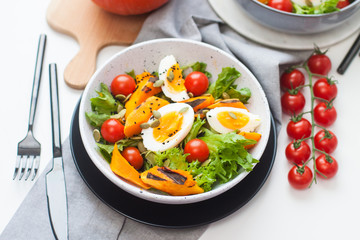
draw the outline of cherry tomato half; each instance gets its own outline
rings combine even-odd
[[[186,157],[186,158],[188,162],[191,162],[197,160],[200,162],[203,162],[208,159],[209,155],[209,150],[207,144],[203,140],[197,139],[192,139],[185,145],[184,152],[186,154],[191,154]]]
[[[302,118],[298,121],[296,121],[290,120],[287,126],[287,132],[288,136],[295,139],[299,139],[306,138],[310,136],[312,131],[312,126],[310,122],[307,119],[303,118]]]
[[[293,70],[287,73],[286,71],[281,75],[280,82],[281,88],[285,90],[290,89],[294,89],[300,86],[305,84],[305,78],[304,74],[300,71],[296,69]]]
[[[328,179],[331,178],[336,175],[336,174],[338,170],[338,164],[336,160],[333,157],[329,156],[327,158],[325,154],[323,154],[316,158],[316,166],[317,170],[322,174],[317,173],[317,175],[323,178],[327,177],[326,178]]]
[[[336,135],[332,132],[328,130],[321,130],[314,136],[314,140],[315,148],[316,148],[329,154],[335,151],[336,147],[337,147],[338,141]]]
[[[340,0],[337,4],[337,8],[341,9],[349,5],[350,5],[350,1],[348,0]]]
[[[137,170],[141,169],[143,165],[143,159],[140,152],[137,148],[133,147],[126,147],[121,153],[122,156]]]
[[[324,99],[329,101],[333,99],[337,96],[337,88],[336,84],[329,80],[325,78],[320,78],[322,79],[317,80],[313,87],[314,96],[320,98]]]
[[[292,163],[299,164],[297,165],[302,164],[308,160],[311,154],[311,150],[309,146],[305,141],[301,141],[301,142],[297,148],[294,146],[298,144],[296,142],[295,145],[293,140],[286,148],[285,150],[285,154],[288,160]]]
[[[111,93],[115,96],[119,94],[122,94],[126,96],[135,91],[136,85],[135,80],[130,76],[126,74],[121,74],[117,76],[113,79],[113,80],[110,87],[111,87]]]
[[[201,95],[206,92],[207,88],[208,88],[209,82],[208,78],[204,73],[196,71],[194,71],[187,75],[185,79],[185,85],[186,89],[190,92],[195,96],[197,96]]]
[[[124,131],[124,127],[118,120],[114,119],[108,119],[102,124],[101,129],[101,134],[104,139],[110,143],[114,143],[124,138],[125,136]]]
[[[328,74],[331,69],[332,63],[331,65],[331,61],[327,55],[318,53],[320,54],[315,54],[310,57],[307,64],[311,72],[317,74],[324,75],[324,76]]]
[[[293,7],[291,1],[289,0],[269,0],[268,2],[268,6],[282,11],[291,12],[293,11]]]
[[[291,186],[296,189],[303,189],[308,188],[313,178],[313,174],[311,169],[309,167],[300,165],[298,167],[296,166],[292,167],[288,174],[288,180]]]
[[[328,107],[327,108],[327,104],[323,102],[320,103],[315,106],[314,111],[314,119],[316,123],[322,126],[327,127],[333,124],[335,121],[337,117],[337,113],[335,108],[334,106]]]
[[[297,93],[293,95],[288,92],[285,92],[281,98],[281,102],[282,108],[284,112],[291,115],[300,113],[303,109],[305,105],[305,99],[302,93],[301,92],[297,92]]]

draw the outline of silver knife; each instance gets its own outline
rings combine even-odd
[[[52,168],[46,175],[45,181],[46,183],[46,189],[48,208],[51,225],[55,238],[59,240],[68,239],[68,222],[67,201],[65,180],[62,153],[61,140],[60,123],[59,106],[57,74],[57,69],[56,64],[53,63],[49,65],[49,77],[50,89],[51,109],[52,130],[53,152]]]

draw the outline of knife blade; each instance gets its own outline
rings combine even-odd
[[[52,168],[46,175],[45,181],[46,183],[46,191],[48,207],[49,216],[52,229],[55,238],[61,240],[68,239],[68,220],[67,203],[66,188],[62,155],[59,108],[58,88],[57,73],[57,67],[55,63],[49,64],[49,79],[50,89],[51,111],[53,153]]]

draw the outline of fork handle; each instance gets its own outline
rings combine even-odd
[[[39,40],[37,52],[37,57],[36,61],[34,77],[33,82],[30,107],[29,121],[28,130],[32,132],[35,115],[38,96],[39,90],[42,71],[42,68],[45,50],[46,40],[46,36],[45,34],[41,34],[39,38]]]
[[[54,158],[63,156],[62,155],[61,142],[60,121],[59,101],[58,92],[57,66],[55,63],[51,63],[50,65],[49,63],[49,79],[50,91],[51,109],[52,131],[53,154]]]

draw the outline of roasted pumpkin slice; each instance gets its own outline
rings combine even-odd
[[[114,151],[113,149],[110,165],[111,170],[117,175],[138,186],[141,188],[145,189],[149,189],[150,187],[142,181],[140,177],[140,173],[132,166],[130,164],[120,153],[118,149],[116,143],[114,146]]]
[[[250,139],[255,140],[258,142],[261,138],[261,134],[260,133],[252,132],[240,132],[239,135],[241,135],[245,137],[246,139]],[[244,146],[245,149],[249,149],[255,146],[255,144],[250,144],[252,145],[248,145]]]
[[[179,102],[184,103],[186,103],[192,107],[194,111],[195,112],[196,112],[201,109],[208,107],[210,105],[214,104],[215,101],[213,96],[211,95],[204,95],[202,96],[190,98],[186,100],[182,101]]]
[[[161,92],[161,87],[154,87],[153,85],[157,80],[158,78],[154,76],[147,72],[145,72],[138,77],[136,77],[138,84],[136,89],[125,104],[126,111],[125,118],[126,119],[134,109],[138,106],[148,98],[157,94]]]
[[[197,185],[196,181],[194,181],[192,175],[188,171],[180,170],[173,170],[166,167],[162,167],[154,166],[154,167],[142,173],[141,174],[141,178],[143,182],[149,185],[154,188],[162,191],[174,196],[185,196],[187,195],[203,193],[205,191]]]
[[[244,104],[238,99],[221,99],[223,100],[218,100],[213,104],[209,106],[206,108],[213,109],[217,107],[231,107],[240,108],[248,110]]]
[[[148,121],[152,115],[152,110],[157,110],[166,105],[170,103],[169,102],[163,99],[153,96],[147,99],[133,110],[128,116],[126,120],[124,131],[124,132],[127,137],[131,137],[135,135],[140,134],[142,129],[141,129],[140,125]]]

